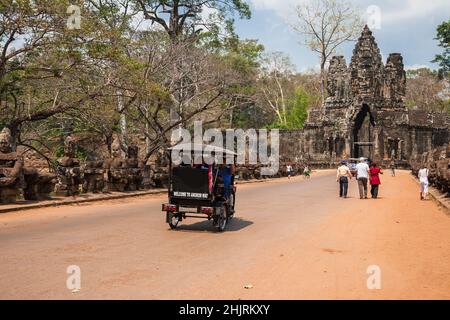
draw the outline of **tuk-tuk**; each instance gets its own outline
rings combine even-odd
[[[229,220],[233,218],[235,211],[235,200],[236,192],[234,170],[234,165],[228,165],[224,160],[220,162],[216,159],[209,164],[182,163],[178,165],[174,165],[172,157],[170,157],[169,174],[168,203],[162,204],[162,211],[166,213],[166,221],[169,225],[171,229],[176,229],[179,223],[187,218],[201,218],[211,220],[213,224],[220,231],[224,231]],[[236,154],[232,151],[217,147],[212,147],[214,154],[220,154],[225,158],[226,156],[235,158]],[[211,151],[211,146],[201,145],[192,145],[191,150],[201,150],[202,153],[207,146]]]

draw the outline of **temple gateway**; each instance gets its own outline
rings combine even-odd
[[[391,53],[384,65],[379,49],[369,28],[366,26],[357,42],[349,66],[343,56],[336,56],[331,59],[329,67],[327,88],[328,96],[321,109],[311,111],[304,129],[301,135],[298,153],[314,164],[334,163],[342,159],[366,157],[378,162],[385,162],[394,160],[399,164],[408,164],[412,158],[446,144],[449,139],[449,115],[441,113],[433,113],[409,109],[405,106],[406,80],[402,56],[398,53]]]

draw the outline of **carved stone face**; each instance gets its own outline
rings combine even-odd
[[[10,130],[8,128],[4,128],[0,133],[0,152],[4,153],[8,153],[12,152],[12,138]]]
[[[73,140],[71,136],[67,136],[64,142],[64,156],[66,157],[73,158],[75,153],[75,145]]]
[[[115,138],[111,146],[111,153],[113,158],[119,158],[121,155],[121,147],[120,142],[118,138]]]
[[[136,146],[129,146],[128,149],[128,158],[131,159],[136,159],[138,156],[138,147]]]

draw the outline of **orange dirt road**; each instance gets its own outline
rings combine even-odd
[[[354,180],[350,184],[350,199],[340,199],[337,195],[338,186],[333,171],[320,171],[307,181],[300,177],[238,186],[237,213],[225,233],[217,233],[209,221],[191,219],[185,220],[177,231],[169,230],[159,206],[167,199],[163,196],[156,196],[76,206],[40,209],[0,215],[0,299],[278,299],[450,299],[450,217],[432,201],[420,201],[417,184],[407,171],[401,172],[394,179],[386,172],[383,177],[378,200],[360,200],[357,194],[357,186]],[[74,293],[66,287],[67,268],[72,264],[81,268],[81,291]],[[367,289],[368,266],[379,266],[381,289]]]

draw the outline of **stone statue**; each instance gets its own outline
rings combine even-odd
[[[12,139],[11,132],[8,128],[4,127],[0,133],[0,152],[4,153],[4,154],[13,152],[12,151]]]
[[[406,74],[404,70],[403,59],[400,53],[393,53],[389,55],[385,68],[385,80],[383,94],[384,94],[384,98],[391,101],[395,104],[396,103],[402,102],[406,94]]]
[[[169,181],[168,176],[169,178],[169,161],[167,155],[164,150],[165,149],[159,149],[156,156],[155,165],[153,171],[153,180],[155,187],[159,188],[163,188],[168,187]]]
[[[117,136],[113,140],[111,147],[111,158],[105,160],[103,166],[104,170],[105,184],[104,192],[114,191],[118,191],[122,192],[125,191],[127,180],[126,174],[123,169],[125,162],[122,156],[121,142]]]
[[[57,175],[58,181],[55,191],[57,195],[68,196],[74,196],[78,194],[80,189],[81,177],[80,162],[75,156],[76,145],[70,134],[64,139],[64,152],[63,156],[59,161],[59,165],[57,169]]]
[[[24,184],[23,167],[23,161],[22,157],[18,156],[16,152],[13,152],[13,143],[11,133],[9,129],[5,127],[0,134],[0,203],[8,203],[15,202],[18,194],[19,188],[22,188]]]
[[[23,189],[24,199],[29,200],[42,200],[51,199],[50,195],[54,190],[57,179],[56,175],[49,173],[44,172],[40,172],[37,168],[31,167],[25,167],[24,172],[25,188]]]
[[[327,86],[328,96],[327,100],[336,101],[340,101],[348,98],[347,95],[348,75],[346,62],[344,56],[335,56],[331,59],[328,74]]]
[[[133,191],[138,190],[142,188],[142,184],[143,178],[142,173],[144,166],[143,162],[138,160],[138,156],[139,150],[137,146],[128,146],[127,158],[128,157],[125,161],[125,165],[127,172],[127,180],[126,191]]]
[[[104,176],[103,161],[90,160],[85,162],[81,169],[82,173],[82,178],[83,182],[82,187],[82,193],[98,193],[103,191],[104,187]]]

